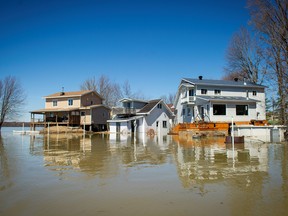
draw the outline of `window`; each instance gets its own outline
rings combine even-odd
[[[226,115],[226,105],[220,104],[214,104],[213,107],[213,115]]]
[[[53,103],[53,107],[57,106],[57,100],[53,100],[52,103]]]
[[[190,116],[191,114],[191,109],[189,108],[187,108],[187,115]]]
[[[254,91],[252,92],[253,96],[257,96],[257,91]]]
[[[162,104],[160,102],[157,106],[158,109],[162,109]]]
[[[167,121],[163,121],[163,128],[167,128]]]
[[[207,94],[207,89],[201,89],[201,94]]]
[[[159,122],[157,121],[156,123],[156,127],[158,127]]]
[[[248,115],[248,105],[236,105],[236,115]]]
[[[183,108],[182,111],[182,116],[186,115],[185,114],[185,108]]]
[[[221,90],[217,89],[215,89],[214,92],[215,95],[221,95]]]
[[[190,89],[189,92],[189,96],[194,96],[194,89]]]
[[[73,104],[73,99],[68,99],[68,106],[72,106]]]
[[[85,116],[86,115],[85,111],[81,111],[81,116]]]

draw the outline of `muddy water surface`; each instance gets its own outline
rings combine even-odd
[[[288,144],[267,144],[252,142],[247,142],[243,145],[237,146],[234,153],[230,147],[225,145],[223,139],[195,140],[168,136],[160,137],[136,137],[109,135],[86,135],[85,139],[81,136],[72,135],[28,136],[15,135],[9,130],[3,130],[0,142],[0,215],[42,215],[110,215],[158,215],[242,215],[287,215],[288,209]]]

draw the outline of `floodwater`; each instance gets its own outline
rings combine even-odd
[[[280,216],[288,214],[288,144],[265,144],[250,141],[236,147],[234,153],[230,147],[225,145],[224,138],[195,140],[170,136],[157,137],[136,137],[109,135],[89,135],[83,136],[67,134],[46,136],[42,135],[30,136],[13,134],[11,130],[3,129],[0,141],[0,216],[25,215],[29,216],[72,215],[115,215],[119,216],[140,215],[162,215],[166,216],[195,215],[267,215]]]

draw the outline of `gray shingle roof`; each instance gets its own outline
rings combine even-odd
[[[248,87],[256,87],[265,88],[265,86],[257,84],[247,81],[245,82],[246,84],[245,86],[244,82],[245,81],[239,81],[241,80],[236,81],[226,80],[219,80],[203,79],[201,80],[199,79],[183,78],[182,81],[192,84],[197,85],[201,84],[202,85],[219,86],[231,86]]]
[[[234,96],[196,96],[200,99],[203,99],[209,101],[218,101],[233,102],[231,101],[236,102],[234,101],[241,102],[258,102],[260,101],[249,98],[247,99],[246,97]]]
[[[152,100],[148,102],[149,103],[145,105],[142,109],[137,112],[138,113],[148,113],[162,100],[160,99],[155,99],[157,100]]]

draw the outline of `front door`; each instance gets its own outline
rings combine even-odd
[[[204,120],[204,107],[202,105],[201,109],[200,114],[202,120]]]

